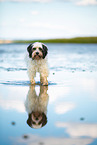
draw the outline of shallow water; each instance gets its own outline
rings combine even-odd
[[[96,145],[97,143],[97,81],[97,44],[47,44],[49,49],[48,60],[50,70],[50,74],[48,79],[49,83],[48,87],[40,85],[39,80],[39,74],[37,74],[35,86],[31,86],[27,75],[27,71],[24,59],[26,48],[28,44],[5,44],[0,46],[0,112],[1,116],[0,123],[0,145],[36,145]],[[27,99],[30,97],[29,94],[30,91],[32,95],[32,99],[36,98],[39,99],[42,95],[43,97],[41,100],[45,99],[46,109],[45,107],[46,112],[47,122],[42,128],[38,129],[31,128],[27,123],[29,111],[29,104],[27,107]],[[31,104],[33,108],[33,104]]]

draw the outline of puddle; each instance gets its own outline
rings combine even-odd
[[[34,86],[29,82],[31,81],[9,81],[1,82],[0,80],[0,84],[3,85],[11,85],[18,86],[16,85],[23,86],[28,86],[30,85]],[[48,82],[48,86],[51,85],[57,85],[57,83]],[[35,85],[37,85],[41,86],[42,84],[40,82],[36,82]]]

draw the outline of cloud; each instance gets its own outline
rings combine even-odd
[[[45,21],[45,23],[38,21],[31,23],[25,23],[25,27],[35,28],[33,27],[38,28],[43,28],[44,30],[44,28],[48,29],[57,30],[63,30],[61,31],[67,30],[67,26],[66,28],[63,24],[55,24],[55,26],[52,22],[50,23],[48,22],[47,24]],[[38,14],[38,11],[32,11],[32,13],[33,15]],[[69,28],[68,29],[69,31]]]
[[[36,15],[40,12],[36,11],[31,11],[32,16],[33,15]]]
[[[22,17],[19,21],[22,23],[26,22],[25,21],[24,17],[23,19]]]
[[[15,110],[21,113],[24,113],[25,111],[24,100],[25,102],[24,96],[26,96],[26,93],[28,89],[26,87],[25,89],[21,88],[15,88],[17,87],[9,88],[7,90],[7,88],[4,90],[3,86],[1,90],[2,90],[4,91],[0,92],[0,107],[4,109],[5,110]]]
[[[86,123],[88,124],[84,123],[68,123],[62,122],[58,122],[57,121],[56,126],[60,128],[60,127],[65,128],[67,133],[72,137],[80,137],[85,136],[93,138],[97,138],[97,124],[94,124],[90,123],[92,124]]]
[[[6,110],[18,110],[16,111],[20,112],[24,113],[25,112],[25,108],[23,102],[18,100],[2,100],[4,99],[0,100],[0,107],[1,107]],[[19,105],[16,105],[17,104]]]
[[[76,2],[76,5],[82,6],[93,5],[97,5],[97,1],[95,0],[78,0],[78,2]]]
[[[42,3],[45,2],[49,2],[53,0],[0,0],[0,2],[5,1],[6,1],[19,2],[38,2]]]
[[[83,6],[92,5],[97,5],[97,0],[60,0],[60,2],[65,2],[63,3],[68,2],[70,2],[75,4],[79,6]],[[54,1],[54,0],[0,0],[0,2],[8,1],[13,2],[34,2],[45,3]],[[55,2],[57,2],[57,0],[55,0]]]
[[[68,87],[65,87],[65,90],[64,87],[49,87],[48,93],[50,97],[51,96],[49,99],[49,102],[50,104],[56,102],[61,98],[66,97],[69,92],[70,91]],[[58,109],[57,111],[59,111]]]
[[[73,109],[75,106],[73,103],[69,103],[63,102],[61,103],[56,105],[55,110],[56,113],[59,114],[63,114]]]
[[[89,78],[83,78],[82,80],[81,78],[80,85],[84,87],[83,88],[86,92],[90,93],[89,94],[92,98],[93,100],[94,98],[96,102],[97,100],[97,90],[96,92],[97,81],[95,79]],[[95,73],[94,76],[95,78]],[[89,57],[90,59],[90,56]]]

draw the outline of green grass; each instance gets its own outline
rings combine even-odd
[[[97,37],[75,37],[77,38],[72,38],[64,39],[66,38],[60,39],[54,39],[40,40],[16,40],[12,42],[14,43],[32,43],[38,41],[38,42],[47,43],[97,43]]]

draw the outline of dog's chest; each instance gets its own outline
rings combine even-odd
[[[32,63],[32,67],[34,67],[34,69],[38,72],[40,72],[40,69],[42,69],[44,65],[45,61],[43,60],[33,60]]]
[[[41,66],[41,62],[39,61],[34,61],[34,66],[36,71],[39,72]]]

